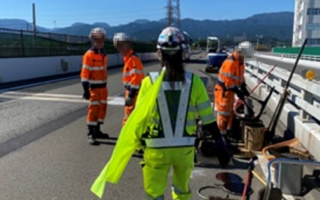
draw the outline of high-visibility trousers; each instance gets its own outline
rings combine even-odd
[[[87,118],[87,125],[94,126],[98,125],[98,122],[102,124],[103,124],[106,116],[107,108],[108,89],[106,88],[93,88],[95,89],[90,89],[90,96],[88,109]]]
[[[134,98],[133,104],[130,106],[124,106],[124,115],[122,123],[122,125],[123,127],[126,122],[128,118],[133,111],[135,107],[137,97],[137,93]],[[128,90],[126,90],[125,93],[125,100],[128,96],[130,91]]]
[[[180,147],[178,148],[164,148],[158,149],[146,148],[144,151],[143,174],[143,178],[145,191],[146,195],[146,200],[164,200],[164,194],[166,189],[168,176],[171,166],[173,167],[173,179],[172,194],[173,200],[188,200],[192,197],[192,193],[189,187],[190,176],[192,171],[194,167],[194,159],[195,147]]]
[[[232,130],[232,124],[234,115],[233,106],[235,99],[234,95],[235,95],[233,91],[227,91],[223,92],[223,88],[220,85],[216,84],[214,89],[215,107],[217,111],[217,121],[218,127],[221,133],[222,134],[226,134],[228,130]]]

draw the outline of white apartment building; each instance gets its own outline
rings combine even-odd
[[[293,39],[292,46],[294,47],[298,47],[302,45],[306,37],[307,39],[308,37],[308,41],[307,45],[310,46],[320,46],[320,0],[295,0],[294,26],[293,35]]]

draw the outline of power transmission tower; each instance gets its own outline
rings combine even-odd
[[[168,0],[167,9],[167,26],[177,26],[175,27],[180,28],[180,1],[178,0]]]

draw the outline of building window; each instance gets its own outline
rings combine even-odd
[[[310,24],[306,24],[306,29],[309,30],[313,30],[320,29],[320,23],[308,23]]]
[[[307,13],[307,15],[320,15],[320,8],[308,8]]]
[[[308,38],[307,44],[310,45],[320,45],[320,38]]]

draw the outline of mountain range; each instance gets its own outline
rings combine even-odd
[[[294,12],[279,12],[275,13],[269,13],[257,14],[244,19],[226,20],[197,20],[186,18],[181,20],[181,30],[186,31],[192,38],[196,40],[200,38],[205,40],[207,36],[216,36],[220,38],[227,39],[227,38],[232,39],[237,36],[245,36],[250,40],[256,41],[256,35],[262,35],[266,38],[282,41],[291,41],[293,29],[294,16]],[[157,21],[152,21],[145,19],[139,19],[124,25],[112,26],[104,22],[97,22],[93,24],[88,24],[79,22],[75,23],[68,27],[50,29],[43,27],[37,26],[37,30],[40,32],[48,32],[66,34],[87,36],[90,31],[93,27],[100,26],[107,29],[108,37],[111,38],[117,32],[125,32],[137,40],[146,41],[150,41],[156,39],[161,30],[166,27],[166,20],[162,19]],[[24,20],[18,19],[0,19],[0,28],[20,29],[25,30],[31,30],[32,24]]]

